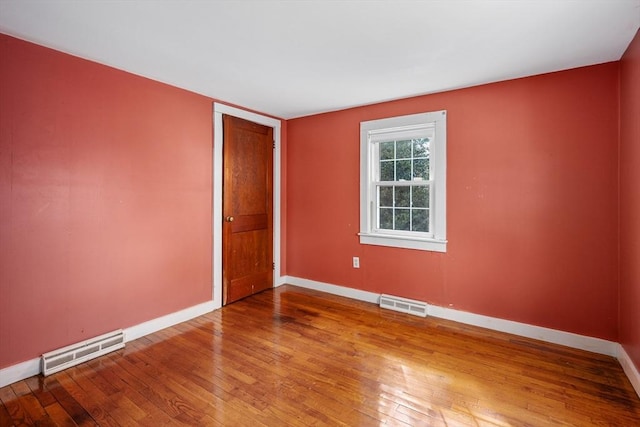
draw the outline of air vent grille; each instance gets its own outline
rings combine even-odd
[[[383,294],[381,294],[379,303],[380,307],[417,316],[426,317],[427,313],[428,305],[424,302],[412,300],[400,297]]]
[[[74,344],[42,355],[42,373],[46,376],[65,369],[69,367],[77,365],[85,361],[93,359],[105,354],[119,349],[125,347],[125,339],[123,330],[118,330],[80,343]]]

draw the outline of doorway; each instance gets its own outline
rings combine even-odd
[[[224,128],[223,119],[224,114],[242,119],[271,128],[273,135],[272,155],[273,163],[272,183],[273,187],[272,208],[273,240],[272,251],[273,263],[271,267],[272,286],[277,286],[283,283],[280,274],[280,201],[281,182],[280,175],[281,171],[280,152],[281,124],[279,120],[215,102],[214,107],[214,136],[213,159],[213,202],[212,229],[213,252],[212,267],[213,287],[212,291],[214,309],[220,308],[223,304],[223,225],[227,222],[223,212],[223,175]]]
[[[223,240],[222,258],[223,292],[222,304],[226,305],[269,288],[273,288],[273,271],[275,267],[273,257],[273,152],[274,147],[273,128],[229,115],[223,115]]]

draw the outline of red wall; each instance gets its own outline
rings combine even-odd
[[[39,356],[44,352],[118,328],[131,326],[211,299],[211,215],[212,101],[213,100],[6,36],[0,35],[0,344],[0,368]]]
[[[288,275],[418,299],[439,305],[618,341],[618,303],[620,302],[620,340],[639,367],[640,356],[639,213],[639,43],[637,35],[620,65],[614,63],[307,117],[283,123],[283,197],[282,270]],[[0,254],[0,368],[39,356],[43,352],[117,328],[131,326],[211,299],[211,99],[8,37],[0,36]],[[357,238],[359,215],[359,121],[441,109],[448,109],[448,250],[446,254],[360,245]],[[621,297],[618,302],[618,169],[618,71],[621,77]],[[361,269],[351,269],[351,256],[361,257]]]
[[[381,293],[386,293],[422,300],[437,305],[617,341],[618,305],[618,197],[618,63],[606,64],[302,118],[288,121],[287,174],[287,275]],[[444,254],[359,244],[359,125],[360,121],[444,109],[448,110],[448,252]],[[351,257],[360,256],[361,269],[351,268]]]
[[[621,88],[620,107],[621,112],[620,123],[620,341],[638,369],[640,369],[640,31],[629,46],[620,63],[620,84]]]

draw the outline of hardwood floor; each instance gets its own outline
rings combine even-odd
[[[284,286],[256,295],[212,313],[126,344],[126,348],[48,377],[33,377],[0,389],[0,425],[121,426],[139,425],[312,426],[396,426],[588,426],[593,425],[640,426],[640,401],[616,360],[608,357],[432,318],[423,319],[380,309],[376,306],[290,286]]]

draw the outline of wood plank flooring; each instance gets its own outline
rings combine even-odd
[[[287,285],[253,296],[212,313],[131,342],[124,349],[48,377],[33,377],[0,389],[0,425],[76,426],[151,426],[176,425],[209,426],[503,426],[640,426],[640,401],[616,360],[608,357],[432,318],[423,319],[380,309],[372,305]]]

